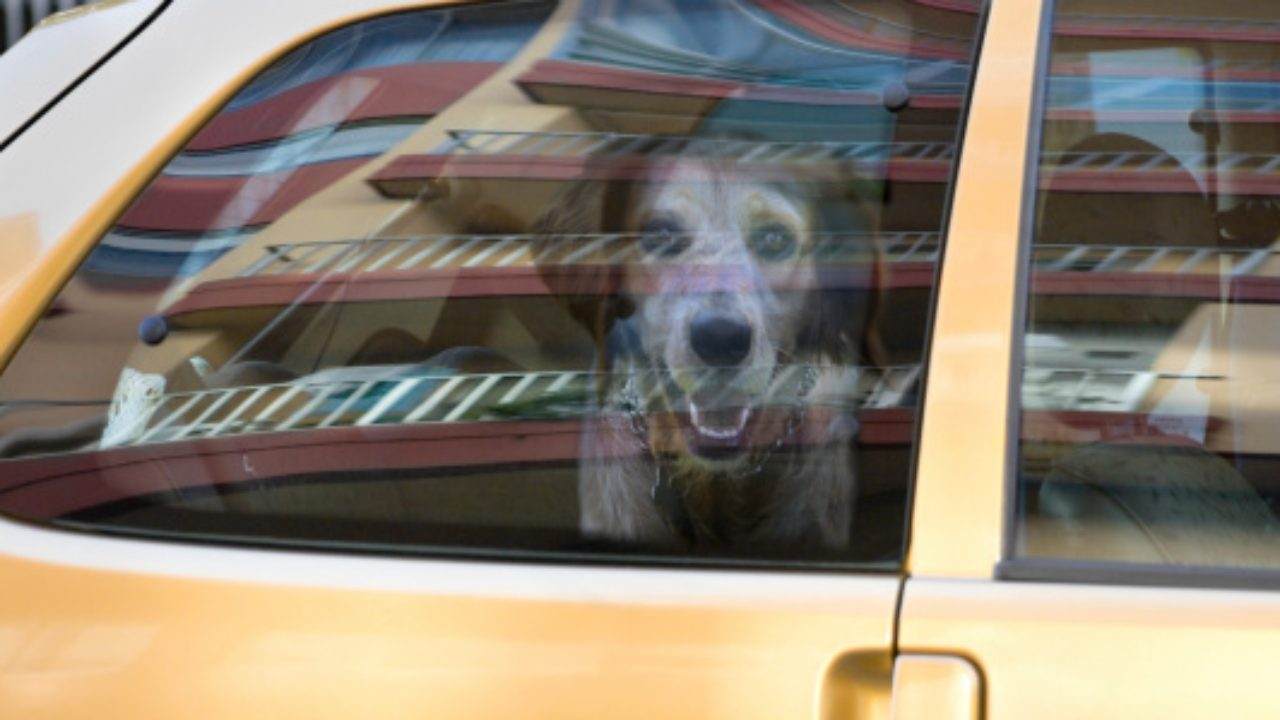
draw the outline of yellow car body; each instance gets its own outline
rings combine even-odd
[[[1037,77],[1047,52],[1047,0],[990,0],[956,177],[930,343],[906,556],[902,571],[888,574],[511,563],[460,558],[424,559],[306,550],[211,546],[83,534],[0,519],[0,718],[699,717],[770,718],[1068,718],[1275,717],[1280,708],[1270,677],[1280,640],[1280,594],[1263,590],[1139,585],[1118,581],[1016,580],[998,570],[1009,558],[1011,420],[1017,412],[1015,351],[1023,322],[1020,271],[1035,158]],[[301,3],[167,2],[148,26],[43,112],[0,151],[0,350],[8,360],[89,250],[164,164],[245,83],[297,44],[358,19],[437,3],[382,0],[310,0]],[[113,22],[111,9],[73,19],[78,25]],[[18,45],[37,49],[48,27]]]

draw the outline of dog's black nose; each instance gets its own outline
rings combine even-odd
[[[695,316],[690,326],[690,342],[695,353],[706,363],[713,366],[734,366],[740,364],[747,356],[751,348],[752,336],[752,328],[741,316],[731,315],[722,312],[702,311]]]

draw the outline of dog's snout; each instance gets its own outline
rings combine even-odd
[[[743,317],[722,312],[704,311],[697,314],[690,325],[690,343],[696,354],[706,363],[713,366],[733,366],[741,364],[749,353],[752,341],[752,328]]]

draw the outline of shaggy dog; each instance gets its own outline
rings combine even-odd
[[[579,486],[581,531],[589,538],[655,547],[770,552],[804,547],[837,550],[848,546],[855,488],[852,449],[856,426],[850,401],[859,363],[866,361],[876,279],[876,253],[864,243],[860,262],[825,268],[822,259],[847,248],[851,236],[869,237],[871,223],[846,182],[799,180],[773,167],[767,175],[723,160],[656,158],[630,171],[631,180],[583,181],[569,188],[537,225],[545,244],[538,256],[549,258],[570,239],[584,245],[592,233],[624,233],[631,248],[624,256],[578,257],[573,273],[545,264],[542,275],[576,318],[591,329],[598,342],[598,413],[584,425]]]

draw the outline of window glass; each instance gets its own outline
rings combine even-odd
[[[1017,553],[1023,557],[1225,567],[1280,567],[1280,362],[1280,267],[1275,250],[1280,228],[1280,5],[1240,1],[1165,3],[1062,0],[1055,5],[1036,204],[1021,405]]]
[[[56,525],[159,536],[408,551],[852,563],[890,569],[900,559],[922,360],[945,203],[979,14],[969,3],[688,0],[583,0],[479,5],[391,14],[331,32],[289,53],[252,81],[203,127],[120,217],[47,310],[0,378],[0,512]]]

